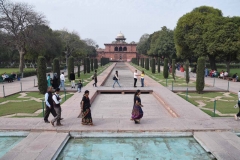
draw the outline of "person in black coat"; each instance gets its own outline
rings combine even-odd
[[[53,85],[52,85],[55,90],[59,87],[59,81],[57,75],[57,73],[54,73],[53,81]]]
[[[72,71],[70,74],[71,88],[75,88],[75,75]]]

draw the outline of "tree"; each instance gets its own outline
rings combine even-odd
[[[88,58],[86,58],[86,61],[87,73],[90,73],[90,68],[91,70],[90,65],[90,59]]]
[[[77,73],[79,79],[80,77],[80,64],[78,62],[78,70]]]
[[[149,70],[149,58],[145,58],[145,69],[148,70]]]
[[[185,66],[185,70],[186,78],[185,76],[186,80],[187,85],[188,84],[190,79],[189,74],[189,62],[190,61],[186,60]]]
[[[155,49],[158,54],[159,57],[164,57],[170,59],[174,58],[176,56],[176,52],[174,40],[174,31],[169,29],[165,26],[163,26],[159,32],[158,37],[155,43],[156,43],[155,46],[156,47]]]
[[[158,73],[160,73],[160,60],[159,56],[157,60],[158,62],[157,61],[158,66]]]
[[[83,62],[84,60],[84,75],[87,71],[87,69],[86,58],[84,58]]]
[[[216,55],[212,54],[214,52],[208,52],[207,48],[207,44],[205,40],[204,41],[204,37],[206,30],[206,26],[207,26],[214,21],[212,20],[223,16],[221,10],[206,6],[200,6],[202,7],[195,8],[192,12],[188,13],[183,16],[178,20],[177,25],[174,31],[174,39],[177,52],[177,55],[182,58],[188,59],[192,57],[193,55],[198,57],[203,56],[208,56],[210,63],[212,69],[216,69],[216,66],[215,61]]]
[[[24,57],[27,52],[27,46],[32,47],[30,46],[34,46],[35,42],[36,41],[32,41],[36,26],[46,24],[46,21],[43,15],[36,13],[33,9],[33,7],[25,3],[12,3],[6,0],[0,0],[0,27],[1,31],[9,35],[10,36],[4,37],[4,40],[5,44],[13,46],[18,50],[20,56],[20,60],[19,69],[21,73],[23,73],[24,59]]]
[[[60,75],[60,70],[59,59],[55,58],[53,61],[53,73],[57,73],[58,78],[59,77]],[[58,84],[59,82],[60,84],[60,79],[58,79],[59,80]]]
[[[66,62],[66,66],[68,65],[67,62],[67,60],[71,55],[76,54],[78,53],[76,52],[81,52],[82,49],[86,47],[86,46],[85,42],[84,42],[80,40],[80,36],[75,32],[71,32],[71,33],[66,30],[58,30],[60,31],[56,31],[59,35],[59,36],[62,40],[64,50],[63,52],[65,56]]]
[[[94,69],[98,69],[98,61],[95,57],[94,62]]]
[[[172,59],[172,76],[175,82],[175,75],[176,69],[175,65],[176,61],[175,59]]]
[[[45,94],[47,90],[47,86],[46,73],[46,61],[44,57],[43,56],[39,56],[38,61],[38,69],[37,67],[38,73],[37,71],[38,77],[37,75],[38,81],[38,87],[39,91],[41,94]]]
[[[202,93],[202,92],[204,88],[205,83],[204,78],[204,74],[205,62],[205,58],[203,57],[199,57],[201,58],[198,58],[197,66],[197,70],[196,85],[196,89],[199,94]]]
[[[71,55],[68,59],[68,68],[67,66],[68,72],[68,78],[70,82],[70,73],[72,73],[73,72],[74,74],[74,59]]]
[[[91,59],[91,70],[92,72],[94,67],[93,66],[93,59]]]
[[[149,36],[149,34],[145,34],[143,35],[142,35],[137,45],[137,49],[136,47],[138,53],[141,54],[145,54],[146,56],[148,48],[147,44],[148,42],[147,43]]]
[[[169,74],[168,67],[168,59],[166,57],[164,60],[164,70],[163,74],[165,79],[167,79]]]
[[[156,67],[155,63],[155,59],[153,58],[151,63],[152,63],[151,67],[153,75],[154,74],[155,74]]]

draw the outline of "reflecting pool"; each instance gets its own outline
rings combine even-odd
[[[3,156],[17,144],[23,139],[26,137],[1,137],[0,135],[0,158]]]
[[[88,138],[70,139],[60,154],[58,158],[60,160],[62,159],[67,160],[79,159],[84,160],[149,160],[172,159],[180,159],[189,160],[196,159],[207,160],[212,158],[197,142],[194,138],[190,137],[178,137],[174,138],[170,138]]]

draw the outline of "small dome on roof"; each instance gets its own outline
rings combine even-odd
[[[120,32],[117,36],[117,38],[124,38],[124,35]]]

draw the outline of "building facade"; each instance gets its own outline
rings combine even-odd
[[[116,41],[111,42],[113,43],[107,43],[103,45],[105,45],[105,49],[97,49],[98,59],[99,61],[102,57],[105,58],[109,58],[111,62],[112,61],[131,61],[132,58],[136,58],[137,54],[137,52],[136,48],[137,44],[134,42],[129,43],[125,42],[126,39],[122,33],[120,32],[115,39]]]

